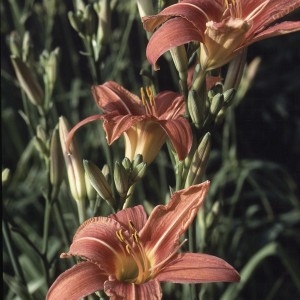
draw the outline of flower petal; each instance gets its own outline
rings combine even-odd
[[[183,254],[179,254],[177,259],[174,260],[170,265],[165,267],[156,277],[159,281],[165,281],[177,283],[195,283],[218,282],[235,282],[240,280],[240,277],[237,271],[230,265],[222,259],[211,255],[202,254],[194,253],[185,253]]]
[[[116,233],[121,231],[124,237],[129,238],[127,230],[127,227],[123,227],[114,219],[106,217],[96,217],[88,220],[81,225],[77,231],[74,237],[68,253],[64,253],[60,256],[64,258],[72,256],[78,256],[95,263],[108,273],[113,275],[119,267],[123,264],[124,247],[118,238]]]
[[[51,300],[63,299],[74,300],[80,299],[97,291],[103,289],[104,283],[108,278],[107,274],[96,265],[92,263],[88,262],[83,262],[74,266],[61,274],[55,281],[50,288],[47,294],[46,299]]]
[[[111,218],[115,220],[119,223],[125,228],[129,226],[129,221],[131,221],[135,227],[136,230],[139,231],[142,229],[146,222],[147,218],[147,216],[143,206],[142,205],[138,205],[131,208],[124,209],[120,211],[115,214],[110,215],[109,218]]]
[[[112,81],[108,81],[102,85],[94,86],[92,88],[92,93],[97,104],[99,108],[104,110],[107,114],[111,112],[116,111],[121,115],[133,114],[136,115],[143,114],[144,112],[142,107],[140,98],[130,92],[117,83]]]
[[[165,129],[170,140],[178,156],[178,159],[181,160],[185,159],[189,152],[191,148],[192,144],[192,133],[191,128],[189,123],[184,117],[174,120],[162,121],[160,122],[161,126]]]
[[[103,127],[104,127],[106,134],[107,140],[109,145],[113,143],[116,140],[126,131],[138,122],[142,121],[147,116],[137,115],[139,116],[127,115],[118,115],[114,113],[110,113],[112,114],[106,114],[103,119],[104,119]]]
[[[294,32],[299,31],[300,31],[300,21],[296,22],[292,22],[286,21],[287,22],[283,22],[270,27],[258,34],[251,40],[250,41],[251,44],[264,39]]]
[[[161,91],[155,98],[155,104],[157,115],[160,120],[167,120],[172,118],[173,119],[177,118],[177,117],[185,114],[185,106],[184,97],[181,95],[177,93],[170,91]]]
[[[197,213],[209,188],[209,180],[201,184],[190,187],[174,193],[171,198],[169,203],[166,205],[160,205],[155,207],[148,219],[144,227],[140,233],[140,238],[141,242],[145,247],[147,252],[156,262],[160,262],[170,255],[178,245],[179,237],[185,232]]]
[[[122,283],[116,280],[110,281],[105,282],[104,286],[104,290],[106,294],[110,297],[110,300],[120,300],[145,299],[158,300],[162,298],[162,293],[159,281],[155,280],[151,280],[145,283],[138,285],[131,283]]]
[[[149,62],[153,65],[155,70],[157,70],[160,68],[155,64],[160,56],[169,50],[180,45],[182,45],[192,41],[203,41],[202,33],[191,23],[185,19],[181,18],[174,18],[176,19],[171,19],[164,23],[162,27],[155,31],[150,40],[147,46],[146,53],[147,58]]]

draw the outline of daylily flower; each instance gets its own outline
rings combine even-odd
[[[47,300],[58,299],[68,299],[72,300],[79,299],[102,289],[112,299],[161,299],[162,295],[160,283],[166,281],[177,283],[239,282],[239,275],[234,268],[220,258],[206,254],[192,253],[180,253],[178,250],[185,241],[180,242],[180,238],[194,219],[203,201],[209,186],[208,181],[174,193],[167,205],[156,206],[147,220],[143,206],[139,205],[134,207],[125,209],[107,217],[95,217],[82,224],[76,232],[68,252],[62,254],[60,258],[66,258],[74,256],[80,257],[83,261],[69,269],[60,275],[49,289],[47,296]]]
[[[180,94],[170,91],[163,91],[154,97],[151,88],[141,89],[141,99],[124,88],[115,82],[109,81],[102,85],[94,86],[92,90],[93,95],[98,106],[104,113],[99,115],[91,116],[77,124],[71,131],[69,137],[69,142],[77,129],[83,125],[89,122],[100,119],[104,120],[103,125],[107,138],[108,144],[111,144],[122,135],[124,135],[125,141],[125,156],[132,160],[139,154],[143,155],[143,160],[148,163],[152,162],[162,146],[166,141],[168,137],[177,153],[179,160],[183,160],[189,152],[192,144],[192,133],[188,121],[184,118],[185,108],[184,98]]]
[[[216,0],[212,1],[202,0],[183,0],[176,4],[169,6],[156,15],[144,17],[143,22],[144,28],[148,31],[153,31],[157,29],[152,36],[147,47],[146,54],[149,61],[155,69],[159,69],[156,63],[159,57],[167,51],[173,48],[193,41],[200,42],[201,51],[200,56],[200,62],[203,69],[208,70],[219,67],[229,62],[242,49],[258,41],[275,36],[289,33],[300,30],[300,22],[287,21],[274,24],[275,21],[291,12],[300,6],[300,0]]]

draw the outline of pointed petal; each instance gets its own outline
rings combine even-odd
[[[153,259],[157,262],[161,261],[171,254],[178,245],[179,238],[186,230],[193,220],[202,204],[209,187],[209,180],[201,184],[190,187],[174,193],[171,198],[169,203],[166,206],[162,205],[156,206],[155,208],[149,217],[144,227],[140,233],[140,238],[141,242],[145,247],[148,254],[153,256]]]
[[[185,106],[184,97],[181,95],[177,93],[169,91],[163,91],[158,94],[155,98],[155,103],[157,115],[159,119],[164,120],[173,119],[181,115],[185,115]]]
[[[104,290],[106,294],[110,297],[110,300],[130,300],[149,299],[158,300],[162,298],[162,293],[161,289],[160,284],[157,280],[151,280],[145,283],[138,285],[127,283],[122,283],[116,280],[114,281],[106,281],[104,285]]]
[[[88,262],[84,262],[76,265],[66,271],[59,276],[52,285],[49,290],[46,297],[47,300],[67,299],[71,300],[75,300],[80,299],[97,291],[103,289],[104,283],[108,278],[106,274],[96,265],[92,263]]]
[[[171,49],[177,46],[185,44],[192,41],[203,41],[202,34],[196,27],[185,19],[181,18],[176,18],[169,20],[161,26],[158,30],[154,32],[147,46],[146,53],[147,58],[149,62],[153,65],[155,70],[157,70],[160,68],[155,64],[160,56]]]
[[[191,128],[189,122],[184,118],[182,117],[175,120],[161,121],[161,125],[165,130],[178,156],[179,160],[181,160],[185,159],[189,152],[191,148],[192,144],[192,133]]]
[[[130,115],[117,115],[114,113],[110,113],[112,114],[105,115],[104,120],[103,126],[105,130],[107,139],[109,145],[113,143],[116,140],[125,132],[135,124],[145,119],[145,116],[141,115],[137,116]]]
[[[177,259],[176,259],[168,266],[166,266],[156,278],[160,281],[167,281],[177,283],[196,283],[219,282],[235,282],[240,280],[240,277],[237,271],[230,265],[222,259],[211,255],[194,253],[186,253],[182,254],[179,254]]]
[[[143,206],[142,205],[138,205],[131,208],[128,208],[120,211],[115,214],[110,215],[109,218],[111,218],[115,220],[119,223],[125,228],[129,226],[129,221],[131,221],[135,227],[138,232],[142,229],[146,222],[147,218],[147,216]]]
[[[98,120],[102,120],[103,119],[103,115],[97,114],[99,115],[95,115],[88,117],[85,119],[76,124],[69,132],[66,139],[66,148],[69,152],[70,149],[70,146],[73,138],[77,130],[81,127],[87,124],[88,123]]]
[[[243,14],[244,17],[247,17],[247,15],[252,13],[260,4],[265,5],[263,9],[253,18],[254,20],[253,26],[251,29],[252,32],[260,32],[277,20],[283,17],[300,7],[300,0],[292,0],[288,1],[276,0],[269,1],[263,0],[265,1],[259,1],[263,3],[255,3],[249,4],[249,8],[245,8],[245,15]]]
[[[104,110],[107,114],[111,112],[116,111],[121,115],[132,114],[138,115],[144,113],[143,107],[141,104],[141,100],[135,95],[131,93],[127,90],[117,83],[112,81],[108,81],[102,85],[94,86],[92,88],[92,93],[97,104],[99,108]]]
[[[299,31],[300,31],[300,21],[296,22],[291,22],[287,21],[275,25],[261,32],[254,37],[250,42],[251,44],[264,39],[277,36],[294,32]]]
[[[122,227],[116,220],[106,217],[96,217],[88,220],[81,225],[77,231],[74,237],[68,253],[61,254],[61,258],[64,258],[72,256],[77,256],[95,263],[98,265],[109,274],[113,274],[122,266],[124,249],[123,245],[117,237],[116,233],[121,231],[123,235],[128,238],[127,228]]]

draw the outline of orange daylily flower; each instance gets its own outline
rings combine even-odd
[[[289,33],[300,30],[300,22],[285,21],[274,24],[275,21],[291,12],[300,6],[300,0],[257,0],[253,1],[245,0],[215,0],[211,1],[203,0],[183,0],[162,10],[159,14],[142,18],[144,28],[148,31],[153,31],[157,29],[152,36],[147,47],[146,54],[149,61],[156,69],[160,69],[156,64],[159,57],[167,51],[175,47],[194,41],[198,41],[201,43],[200,62],[203,69],[206,70],[217,68],[229,62],[242,49],[258,41],[275,36]]]
[[[239,275],[235,269],[223,260],[217,257],[205,254],[193,253],[179,253],[179,249],[185,241],[181,242],[180,238],[192,222],[202,204],[209,187],[209,181],[202,183],[174,193],[167,205],[157,205],[147,219],[144,208],[140,205],[125,209],[107,217],[96,217],[88,220],[79,227],[68,252],[62,254],[60,258],[66,258],[74,256],[80,257],[83,261],[69,269],[60,275],[49,289],[46,300],[67,299],[76,300],[98,291],[103,290],[112,299],[162,299],[162,294],[160,283],[166,281],[178,283],[234,282],[240,279]]]
[[[104,121],[103,126],[106,133],[108,144],[112,144],[116,140],[122,135],[124,135],[125,141],[125,156],[133,160],[137,154],[142,154],[144,162],[151,163],[154,159],[167,138],[169,138],[178,156],[179,160],[183,160],[190,151],[192,143],[192,133],[188,121],[184,118],[185,108],[184,98],[180,94],[170,91],[163,91],[154,97],[151,88],[142,89],[142,99],[131,93],[120,85],[113,81],[109,81],[102,85],[95,86],[91,89],[98,107],[105,113],[89,117],[77,124],[70,132],[68,141],[70,141],[76,130],[83,125],[89,122],[100,119]]]

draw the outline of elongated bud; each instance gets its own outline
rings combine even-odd
[[[194,154],[188,173],[185,185],[186,187],[194,185],[199,183],[202,182],[202,178],[204,174],[209,156],[211,143],[211,137],[210,133],[206,133]]]
[[[42,106],[43,104],[43,98],[44,98],[42,89],[37,80],[32,72],[32,70],[18,57],[11,55],[11,59],[16,75],[21,87],[27,96],[28,98],[32,103],[33,104],[37,106]]]
[[[62,150],[59,141],[59,136],[58,127],[56,126],[54,130],[51,138],[50,149],[50,181],[53,186],[59,187],[63,180],[65,168],[63,164],[63,159]]]
[[[196,128],[201,128],[204,119],[205,105],[205,101],[202,100],[204,99],[201,99],[197,91],[191,89],[188,95],[188,108],[191,119]]]
[[[241,52],[241,53],[234,57],[229,64],[224,84],[224,90],[227,90],[233,88],[236,90],[238,89],[244,70],[246,62],[247,52],[247,48],[244,48]]]
[[[59,54],[59,48],[56,48],[56,49],[49,53],[47,51],[43,51],[43,52],[40,57],[40,64],[44,70],[44,79],[45,89],[47,92],[48,97],[51,97],[57,77],[58,60]]]
[[[210,108],[210,112],[213,118],[215,118],[218,113],[222,108],[224,103],[224,98],[223,94],[218,93],[212,98]]]
[[[128,173],[124,167],[123,165],[118,162],[115,163],[114,172],[114,180],[116,188],[120,196],[123,198],[125,197],[128,191],[129,187],[129,178]]]
[[[129,158],[125,157],[122,161],[122,164],[126,171],[130,172],[132,168],[132,164]]]
[[[69,130],[69,126],[68,122],[66,118],[62,116],[59,119],[59,133],[61,146],[66,167],[67,171],[68,179],[71,193],[73,197],[77,202],[84,201],[86,197],[86,192],[84,170],[82,160],[79,154],[79,151],[76,144],[74,138],[70,144],[71,155],[69,153],[69,149],[66,148],[66,141]]]
[[[146,162],[143,162],[134,167],[131,173],[131,174],[130,178],[132,183],[134,183],[142,179],[146,172],[147,164]]]
[[[80,37],[84,38],[83,31],[84,33],[84,25],[79,15],[78,14],[82,15],[82,12],[80,12],[76,14],[74,12],[70,11],[68,13],[68,18],[71,25],[75,31],[77,31]]]
[[[154,10],[152,1],[146,0],[137,0],[137,5],[140,17],[141,18],[143,18],[145,16],[154,15]]]
[[[83,17],[83,21],[85,25],[85,29],[84,34],[91,37],[96,32],[97,16],[91,4],[89,4],[85,7]]]
[[[86,160],[84,160],[83,163],[85,171],[89,179],[89,182],[100,196],[102,198],[107,201],[110,206],[114,207],[115,203],[115,201],[113,197],[113,192],[112,194],[111,188],[104,175],[100,169],[94,164],[93,163]]]
[[[134,158],[134,160],[132,162],[132,168],[134,168],[138,165],[142,163],[143,163],[143,155],[141,154],[137,154]]]
[[[110,40],[111,36],[111,15],[110,0],[102,0],[98,1],[93,4],[94,9],[98,15],[98,22],[97,39],[98,43],[104,44],[108,44]]]
[[[176,68],[179,73],[180,77],[180,79],[187,79],[188,63],[187,55],[184,44],[180,46],[170,49],[170,52]]]

